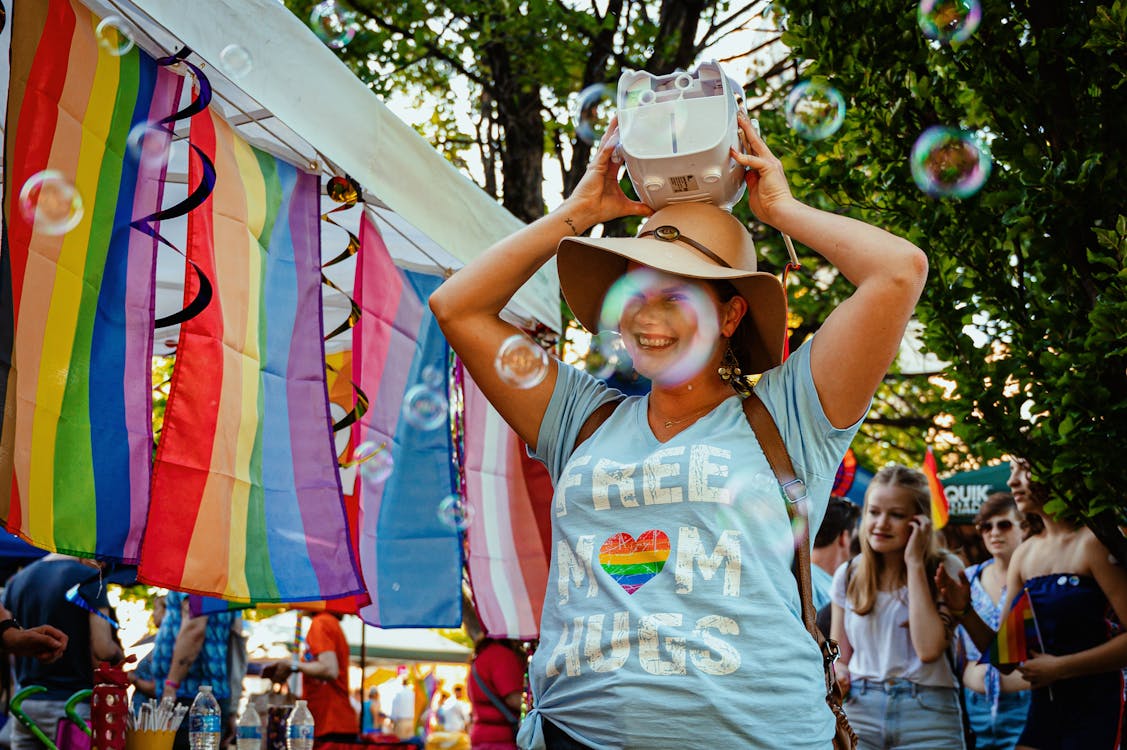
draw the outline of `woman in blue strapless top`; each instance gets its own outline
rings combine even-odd
[[[1127,666],[1127,632],[1113,631],[1112,618],[1127,624],[1127,571],[1116,562],[1089,529],[1057,520],[1043,512],[1047,489],[1031,481],[1027,462],[1014,461],[1009,484],[1020,512],[1038,514],[1045,522],[1045,530],[1021,543],[1013,556],[1008,573],[1006,611],[1022,590],[1028,591],[1043,647],[1016,668],[1034,690],[1028,719],[1018,745],[1018,750],[1119,750],[1124,706],[1123,668]],[[960,585],[952,585],[941,570],[935,580],[953,613],[966,612],[961,622],[979,647],[985,652],[996,634],[969,607],[970,589],[964,577]]]

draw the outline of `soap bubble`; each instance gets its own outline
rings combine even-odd
[[[132,32],[124,20],[118,16],[108,16],[99,22],[95,29],[95,33],[98,44],[112,56],[122,56],[128,53],[134,46],[134,40]]]
[[[809,140],[819,140],[829,137],[839,129],[844,120],[846,109],[845,100],[841,93],[827,84],[811,81],[804,81],[793,88],[787,98],[785,111],[787,123],[798,135]]]
[[[355,37],[360,27],[360,23],[357,15],[354,11],[341,7],[333,0],[325,0],[313,8],[310,18],[310,24],[314,32],[325,44],[334,49],[340,49],[348,45]]]
[[[453,493],[444,498],[438,506],[437,513],[439,520],[447,527],[460,532],[466,530],[472,522],[473,514],[470,506],[459,494]]]
[[[151,167],[161,167],[171,164],[178,151],[177,143],[175,139],[170,124],[161,125],[150,121],[143,121],[135,125],[130,131],[127,137],[126,144],[128,152],[138,163]]]
[[[657,319],[663,335],[668,329],[667,323],[688,319],[695,323],[691,340],[678,340],[673,344],[675,357],[660,347],[643,346],[640,327],[620,339],[635,368],[652,380],[667,385],[682,384],[697,374],[710,358],[719,330],[717,308],[703,286],[650,268],[639,268],[617,279],[605,295],[600,315],[600,328],[618,332],[625,316],[635,315],[645,306],[648,315]]]
[[[433,365],[428,365],[421,370],[421,379],[424,384],[436,390],[444,388],[445,383],[445,376],[441,369]]]
[[[587,371],[596,377],[602,379],[608,378],[618,372],[630,369],[630,358],[620,335],[613,331],[603,331],[596,335],[592,336],[588,352],[584,360],[584,366]]]
[[[980,24],[982,13],[981,5],[978,0],[920,0],[917,17],[920,29],[929,38],[944,43],[957,43],[965,41],[972,36]]]
[[[495,358],[496,371],[503,381],[512,386],[525,389],[532,388],[541,383],[548,374],[549,360],[547,353],[529,338],[521,334],[514,334],[503,342]]]
[[[369,484],[377,485],[386,481],[394,469],[394,463],[389,446],[365,440],[354,449],[351,465],[356,465],[364,481]]]
[[[446,423],[448,418],[448,403],[446,398],[440,393],[425,385],[416,385],[409,389],[405,394],[402,413],[405,419],[413,427],[427,431],[436,429]]]
[[[231,77],[235,79],[241,78],[250,73],[253,68],[253,59],[248,49],[236,44],[232,44],[225,47],[220,54],[220,61],[225,72]]]
[[[991,172],[992,162],[988,148],[972,133],[948,126],[933,126],[922,133],[913,146],[910,159],[912,176],[920,190],[933,197],[945,197],[966,198],[977,192],[984,184]]]
[[[20,211],[24,219],[34,226],[35,231],[50,235],[62,235],[74,229],[81,221],[84,215],[84,207],[82,198],[76,187],[57,170],[45,170],[35,174],[27,180],[20,191],[19,200]]]
[[[577,95],[574,114],[576,136],[589,144],[597,143],[608,127],[614,105],[615,88],[602,83],[596,83],[585,88]]]

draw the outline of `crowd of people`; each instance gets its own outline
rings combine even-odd
[[[438,729],[467,735],[475,750],[583,750],[701,747],[825,750],[840,729],[840,707],[864,750],[1110,749],[1121,746],[1127,654],[1127,572],[1088,529],[1046,514],[1047,489],[1032,482],[1027,462],[1014,460],[1007,493],[988,498],[975,521],[988,558],[968,560],[944,548],[933,524],[927,478],[903,464],[885,466],[871,479],[861,508],[829,497],[836,471],[895,355],[928,273],[920,248],[877,227],[804,204],[792,196],[782,167],[745,115],[737,120],[743,149],[729,154],[745,171],[748,206],[759,220],[808,247],[856,287],[810,338],[787,351],[787,297],[778,276],[757,270],[754,241],[741,221],[717,206],[686,202],[656,209],[626,196],[620,184],[614,121],[580,184],[560,207],[497,244],[446,281],[429,300],[446,338],[489,401],[543,463],[554,481],[550,574],[537,647],[530,659],[516,643],[479,634],[466,684],[436,695],[429,711]],[[23,708],[47,729],[61,714],[61,700],[91,683],[91,664],[121,659],[102,588],[77,609],[65,594],[89,579],[90,567],[64,555],[50,555],[17,574],[6,587],[0,633],[19,682],[48,688]],[[628,397],[580,369],[552,359],[541,379],[514,380],[497,366],[497,354],[519,331],[501,314],[513,294],[553,257],[570,310],[593,333],[606,326],[617,330],[635,368],[653,387]],[[189,704],[202,684],[211,684],[231,736],[240,687],[237,611],[196,612],[189,596],[167,594],[151,660],[133,673],[136,692]],[[315,615],[299,662],[274,663],[263,673],[279,682],[300,671],[320,750],[354,741],[359,723],[348,680],[348,650],[337,615]],[[1037,648],[1013,665],[984,661],[1015,601],[1035,612]],[[365,722],[404,738],[418,732],[418,696],[406,677],[386,712],[370,694]],[[587,229],[625,216],[644,219],[636,238],[588,237]],[[803,623],[802,591],[820,608],[821,626]],[[37,742],[17,724],[10,743],[17,750],[32,750]],[[802,567],[810,530],[814,532],[809,582]],[[835,643],[840,652],[832,679],[824,669]]]

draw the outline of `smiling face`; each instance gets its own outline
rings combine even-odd
[[[870,486],[866,499],[862,531],[863,538],[874,552],[880,554],[902,553],[907,545],[911,532],[910,522],[919,511],[913,494],[909,489],[891,484],[878,484]]]
[[[623,342],[638,372],[659,384],[672,385],[687,382],[720,356],[721,319],[731,303],[721,303],[710,284],[643,267],[636,267],[623,279],[622,306],[617,322]]]

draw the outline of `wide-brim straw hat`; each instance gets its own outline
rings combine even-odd
[[[558,246],[557,263],[562,292],[575,317],[589,331],[598,332],[603,300],[613,283],[626,274],[629,261],[688,278],[718,280],[730,282],[748,303],[748,313],[740,326],[750,325],[753,335],[749,337],[748,351],[736,352],[746,374],[763,372],[781,363],[786,326],[786,298],[781,282],[774,274],[758,271],[754,242],[742,224],[728,212],[709,203],[671,204],[655,212],[643,225],[635,238],[608,238],[566,237]]]

